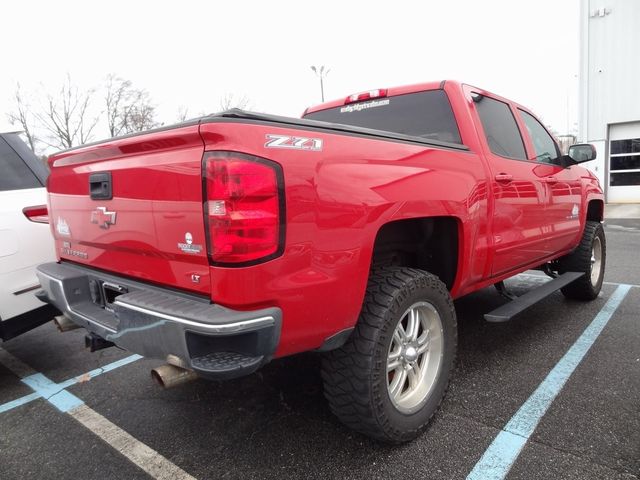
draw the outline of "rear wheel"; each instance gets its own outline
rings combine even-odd
[[[342,347],[325,355],[322,372],[325,388],[325,395],[334,414],[346,425],[373,438],[392,443],[401,443],[415,438],[426,426],[438,407],[447,388],[456,350],[457,335],[455,314],[450,296],[445,286],[436,276],[420,270],[397,267],[376,269],[370,276],[364,304],[357,326],[348,342]]]
[[[570,254],[558,260],[558,269],[561,274],[568,271],[582,272],[586,274],[577,280],[561,289],[562,293],[568,298],[582,300],[592,300],[597,297],[601,289],[604,277],[606,258],[606,243],[604,230],[602,224],[596,221],[587,221],[580,245]]]

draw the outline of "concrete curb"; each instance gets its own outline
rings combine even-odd
[[[640,219],[640,204],[606,204],[604,210],[604,214],[605,220],[616,219]]]

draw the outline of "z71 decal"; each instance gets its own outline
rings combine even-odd
[[[285,135],[267,134],[266,137],[267,140],[265,144],[265,148],[274,148],[295,149],[311,151],[322,151],[323,140],[322,139],[291,136]]]

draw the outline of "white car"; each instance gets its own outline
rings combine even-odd
[[[53,238],[49,228],[46,201],[46,180],[48,173],[46,166],[34,154],[21,139],[17,133],[0,133],[0,341],[7,340],[38,326],[50,320],[59,313],[56,309],[40,301],[35,294],[40,288],[34,267],[44,262],[55,261]]]

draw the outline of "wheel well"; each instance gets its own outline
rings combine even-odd
[[[376,237],[373,253],[373,266],[403,266],[417,268],[427,271],[439,277],[444,282],[448,289],[452,288],[456,275],[458,263],[458,228],[456,220],[451,217],[433,217],[402,220],[391,222],[382,226]]]
[[[587,212],[587,221],[599,221],[599,222],[603,221],[604,205],[601,200],[593,200],[589,202]]]

